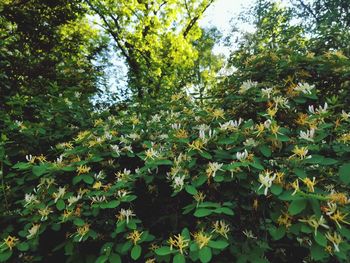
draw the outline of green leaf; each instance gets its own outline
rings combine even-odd
[[[269,230],[270,234],[273,238],[274,240],[278,240],[284,237],[286,232],[286,228],[283,226],[282,226],[278,228],[273,228]]]
[[[317,233],[314,237],[315,240],[320,246],[325,247],[327,246],[327,240],[326,238],[321,232],[317,231]]]
[[[203,247],[203,248],[199,250],[199,258],[202,263],[205,263],[210,262],[210,261],[212,257],[212,252],[210,247]]]
[[[172,250],[170,250],[170,247],[166,246],[162,246],[164,247],[161,247],[155,250],[155,253],[160,256],[164,256],[168,255],[172,253]]]
[[[132,248],[131,253],[131,257],[133,260],[137,260],[141,255],[142,249],[140,245],[136,245]]]
[[[199,152],[201,156],[207,159],[212,159],[211,153],[210,155],[208,152],[204,151],[200,152]]]
[[[212,241],[211,239],[208,244],[208,246],[212,248],[217,249],[223,250],[225,248],[230,244],[224,240]]]
[[[170,160],[157,160],[153,163],[156,165],[173,165],[173,162]]]
[[[339,170],[339,175],[340,179],[343,183],[348,184],[350,183],[350,163],[345,163],[347,164],[342,165]]]
[[[112,209],[118,207],[120,203],[120,201],[116,200],[112,200],[112,201],[105,203],[101,203],[100,206],[102,209],[106,209],[107,208]]]
[[[83,181],[88,184],[92,184],[94,181],[93,177],[90,175],[83,175]]]
[[[56,208],[60,211],[61,211],[65,208],[65,204],[63,200],[61,199],[59,199],[56,204]]]
[[[305,199],[301,199],[299,200],[293,200],[290,204],[288,210],[288,212],[292,215],[296,215],[303,211],[305,209],[307,202]]]
[[[107,261],[108,260],[108,256],[106,255],[102,255],[100,256],[99,256],[95,262],[96,263],[103,263]]]
[[[234,214],[233,210],[227,207],[220,207],[222,208],[217,208],[217,209],[213,211],[216,213],[220,213],[228,215],[234,215]]]
[[[266,145],[263,145],[259,147],[260,152],[266,157],[267,157],[267,158],[271,156],[272,153],[270,148]]]
[[[297,168],[296,168],[295,167],[294,172],[299,178],[304,179],[308,176],[307,175],[306,173],[303,169]]]
[[[283,189],[281,185],[279,185],[273,184],[270,189],[271,189],[271,192],[276,195],[280,195],[282,193]]]
[[[9,250],[6,250],[2,252],[0,252],[0,262],[4,262],[8,260],[12,255],[12,251],[8,249]]]
[[[22,242],[20,243],[16,246],[18,250],[23,251],[27,251],[29,248],[29,246],[27,242]]]
[[[85,224],[84,220],[83,220],[80,218],[76,218],[75,220],[74,218],[74,222],[73,220],[74,225],[79,226],[83,226]]]
[[[213,211],[208,209],[202,208],[198,209],[197,209],[194,214],[195,217],[204,217],[211,214],[212,212]]]
[[[328,255],[325,251],[323,247],[319,246],[319,245],[314,243],[311,248],[311,256],[314,260],[318,261],[323,259],[327,257],[328,257]]]
[[[186,262],[185,258],[183,254],[176,254],[173,259],[173,263],[184,263]]]
[[[112,263],[122,263],[121,257],[117,254],[115,253],[111,253],[109,257],[109,262]]]
[[[41,165],[37,166],[34,166],[32,169],[33,174],[39,177],[40,176],[46,173],[47,171],[47,166],[45,165]]]
[[[186,185],[185,188],[186,192],[192,195],[198,194],[196,193],[198,192],[196,188],[191,185]]]

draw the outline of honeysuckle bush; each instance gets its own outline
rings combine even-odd
[[[7,174],[2,174],[4,195],[12,207],[3,212],[0,251],[0,261],[36,262],[54,259],[69,262],[283,262],[293,256],[296,262],[346,262],[349,256],[350,244],[349,214],[350,153],[350,112],[342,103],[341,98],[324,98],[313,83],[301,82],[288,89],[246,79],[230,95],[234,105],[238,102],[245,106],[249,114],[214,99],[205,104],[199,104],[184,93],[178,93],[166,98],[140,103],[130,103],[127,108],[112,115],[108,111],[91,114],[92,126],[81,130],[72,138],[54,145],[46,155],[28,153],[20,157]],[[255,104],[246,103],[253,100]]]

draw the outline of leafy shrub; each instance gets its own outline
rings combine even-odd
[[[349,145],[350,113],[344,110],[341,101],[325,100],[314,85],[303,82],[288,90],[246,80],[234,93],[234,99],[246,106],[238,112],[226,106],[224,110],[217,100],[211,102],[215,107],[199,106],[183,93],[175,94],[171,97],[140,104],[134,103],[112,116],[107,112],[94,114],[92,127],[82,130],[72,140],[60,142],[44,156],[39,154],[23,156],[3,178],[3,192],[10,197],[11,211],[3,211],[0,260],[20,260],[24,262],[58,260],[70,262],[183,262],[187,261],[214,262],[286,262],[291,256],[297,263],[303,260],[323,262],[334,260],[346,262],[349,255],[349,200],[348,193],[350,180]],[[252,106],[245,102],[254,100]]]

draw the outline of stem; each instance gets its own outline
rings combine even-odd
[[[0,174],[1,176],[1,189],[2,187],[5,203],[5,208],[8,209],[8,207],[9,207],[6,193],[5,188],[4,174],[3,167],[3,163],[2,161],[0,162],[1,166]]]

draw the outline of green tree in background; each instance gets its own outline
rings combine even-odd
[[[162,1],[158,0],[152,1],[111,1],[85,0],[91,9],[100,17],[103,27],[111,36],[115,42],[116,47],[121,56],[125,59],[128,69],[129,86],[140,99],[146,95],[154,97],[163,95],[166,90],[177,90],[184,87],[189,79],[193,78],[193,67],[202,59],[198,59],[202,47],[195,48],[204,31],[198,25],[198,21],[214,0],[206,0]]]

